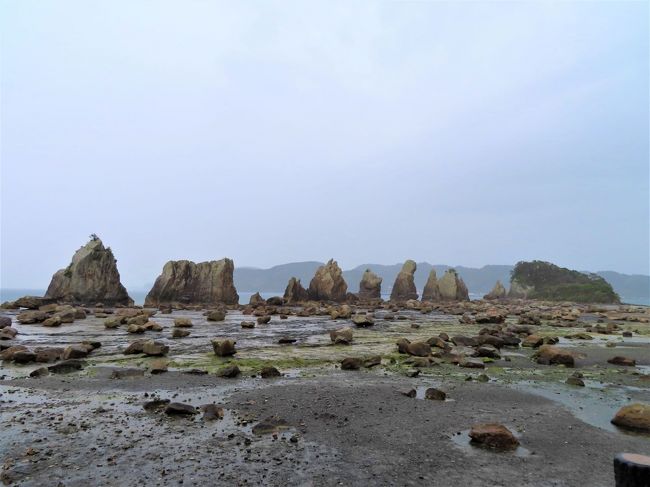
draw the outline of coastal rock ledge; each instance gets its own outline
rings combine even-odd
[[[99,302],[109,305],[118,305],[133,306],[133,301],[120,281],[120,276],[117,269],[116,260],[110,248],[105,248],[102,242],[95,234],[88,243],[75,252],[71,262],[66,268],[58,271],[54,274],[46,292],[45,298],[69,303],[93,305]]]
[[[220,260],[197,263],[188,260],[170,261],[165,264],[162,272],[145,298],[145,306],[156,307],[162,305],[182,304],[187,305],[212,305],[219,304],[234,305],[238,304],[239,298],[233,280],[234,263],[231,259],[225,258]]]

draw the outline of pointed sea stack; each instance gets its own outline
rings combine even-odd
[[[77,304],[93,305],[99,302],[110,306],[119,305],[132,306],[133,301],[120,281],[120,277],[116,264],[116,260],[110,248],[105,248],[102,242],[95,234],[88,243],[75,252],[71,262],[67,268],[59,270],[54,274],[46,292],[45,298]]]
[[[492,290],[487,294],[484,297],[485,300],[497,300],[506,298],[506,290],[500,280],[497,280]]]
[[[308,300],[308,295],[307,291],[301,284],[300,280],[292,276],[289,280],[284,293],[284,299],[287,304],[292,304],[304,302]]]
[[[435,269],[432,268],[429,275],[423,291],[422,300],[425,301],[441,301],[441,296],[439,288],[438,283],[437,277]]]
[[[196,263],[187,260],[171,261],[166,263],[161,274],[156,280],[153,287],[145,299],[145,306],[156,307],[162,305],[178,304],[189,305],[200,305],[209,306],[219,304],[234,305],[238,304],[239,297],[233,282],[234,263],[231,259],[225,258],[218,261],[212,261]]]
[[[316,301],[330,301],[341,302],[346,301],[347,285],[342,276],[342,272],[336,261],[330,259],[327,264],[319,267],[316,271],[315,275],[312,279],[309,286],[308,293],[310,299]]]
[[[416,263],[412,260],[407,260],[398,274],[392,289],[390,299],[393,301],[405,301],[418,298],[416,287],[414,281],[414,274],[417,268]]]
[[[448,269],[443,276],[438,282],[438,286],[440,293],[441,299],[447,301],[469,301],[469,295],[468,290],[464,282],[457,273],[455,269]]]
[[[361,300],[374,300],[381,299],[381,287],[382,279],[369,269],[366,269],[360,282],[358,297]]]

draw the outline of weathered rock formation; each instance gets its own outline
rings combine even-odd
[[[121,304],[129,306],[134,304],[120,280],[120,276],[116,264],[116,260],[110,248],[105,248],[101,240],[93,235],[91,240],[84,246],[77,250],[67,268],[59,270],[54,274],[46,292],[45,298],[81,304],[94,304],[99,302],[109,305]]]
[[[362,300],[366,300],[381,299],[381,288],[382,278],[378,276],[369,269],[366,269],[360,282],[358,297]]]
[[[507,294],[506,290],[500,280],[497,280],[493,288],[489,293],[484,296],[484,299],[489,300],[495,300],[502,299],[506,298]]]
[[[284,301],[288,304],[298,303],[307,301],[309,297],[307,291],[301,284],[300,280],[294,277],[291,277],[286,287],[284,294]]]
[[[431,270],[424,288],[422,298],[423,301],[440,301],[441,297],[436,273],[435,269],[431,269]]]
[[[538,261],[518,262],[512,272],[511,284],[508,296],[512,298],[535,299],[557,301],[589,302],[596,303],[619,303],[620,299],[611,286],[606,280],[595,274],[587,274],[557,266],[548,262]]]
[[[315,275],[312,279],[309,286],[308,293],[309,298],[316,301],[330,301],[341,302],[346,301],[347,285],[342,276],[342,272],[336,261],[330,259],[327,264],[319,267],[316,271]]]
[[[464,282],[454,269],[448,269],[443,276],[438,282],[438,287],[440,294],[440,299],[448,301],[469,301],[469,295],[468,290]]]
[[[414,274],[417,268],[416,263],[412,260],[407,260],[398,274],[392,289],[390,299],[394,301],[404,301],[418,298],[416,287],[414,281]]]
[[[232,305],[238,303],[239,297],[233,282],[234,262],[230,259],[225,258],[218,261],[213,261],[197,263],[185,260],[167,262],[164,267],[162,273],[156,280],[153,287],[145,299],[145,306],[155,307],[160,305],[176,303],[187,304],[208,305],[225,304]]]

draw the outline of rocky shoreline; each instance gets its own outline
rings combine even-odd
[[[415,262],[407,261],[396,279],[389,302],[381,299],[382,280],[369,269],[362,276],[358,293],[351,293],[334,259],[317,269],[307,289],[295,277],[289,280],[284,295],[264,299],[258,292],[242,305],[232,280],[234,265],[230,259],[196,264],[188,261],[168,262],[142,307],[135,306],[120,282],[112,251],[95,238],[75,254],[69,267],[56,273],[45,297],[26,297],[4,305],[0,317],[1,480],[8,485],[180,485],[513,485],[550,486],[613,485],[612,457],[620,452],[650,453],[650,307],[514,299],[499,282],[483,300],[470,301],[464,281],[451,268],[440,279],[431,271],[421,301],[414,284]],[[535,262],[535,268],[562,278],[564,270]],[[584,292],[582,278],[572,275],[572,292]],[[586,286],[603,284],[588,277]],[[546,283],[538,289],[553,293]]]
[[[89,308],[47,304],[46,311],[6,311],[4,331],[14,328],[16,335],[0,342],[2,358],[0,389],[3,409],[3,481],[8,484],[40,485],[53,474],[63,485],[116,484],[124,471],[130,471],[127,484],[155,481],[161,485],[204,483],[216,478],[229,485],[259,484],[276,485],[405,485],[450,478],[464,485],[580,485],[587,471],[592,485],[612,485],[611,457],[620,451],[649,452],[650,432],[643,433],[645,415],[631,414],[633,423],[610,423],[625,406],[650,403],[650,310],[644,307],[564,304],[525,301],[424,303],[414,300],[398,303],[284,305],[283,301],[256,299],[256,304],[210,308]],[[485,423],[503,426],[520,445],[514,452],[486,449],[471,445],[470,429]],[[34,312],[73,318],[55,326],[19,322]],[[153,399],[161,399],[160,406],[144,409]],[[556,398],[540,399],[540,391]]]

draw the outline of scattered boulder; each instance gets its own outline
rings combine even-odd
[[[519,441],[510,430],[503,425],[495,423],[488,423],[473,426],[469,433],[471,439],[471,443],[499,450],[515,450],[519,445]]]
[[[38,310],[32,311],[27,311],[20,313],[17,317],[17,321],[23,324],[29,324],[40,323],[44,321],[48,318],[48,314],[42,311]]]
[[[228,356],[233,356],[236,352],[235,345],[236,341],[229,339],[222,339],[218,338],[211,340],[212,345],[215,355],[223,357]]]
[[[365,314],[357,314],[352,317],[352,319],[353,323],[358,327],[368,327],[374,325],[374,320],[371,315]]]
[[[426,342],[419,341],[421,342],[411,342],[407,344],[406,349],[406,353],[413,356],[422,357],[428,357],[431,353],[431,346]]]
[[[202,419],[206,421],[218,420],[223,419],[224,415],[224,409],[214,404],[207,404],[199,407],[203,412]]]
[[[48,367],[48,371],[55,374],[63,374],[81,370],[85,367],[85,362],[81,360],[75,359],[68,359]]]
[[[36,369],[31,372],[30,371],[29,377],[33,378],[44,377],[42,376],[47,376],[49,373],[48,369],[45,367],[41,367],[37,369]]]
[[[232,365],[221,368],[216,373],[217,377],[228,378],[234,378],[238,376],[241,372],[238,366],[236,365]]]
[[[207,321],[214,321],[212,322],[224,321],[226,317],[226,312],[222,310],[213,310],[208,312],[207,317]]]
[[[363,360],[360,358],[353,357],[349,357],[344,359],[341,361],[341,369],[344,370],[356,370],[360,369],[363,364]]]
[[[165,408],[165,413],[168,415],[187,415],[185,416],[193,415],[197,413],[196,409],[192,405],[176,402],[170,402]]]
[[[12,327],[7,327],[0,329],[0,340],[12,340],[17,334],[18,333],[16,329]]]
[[[19,364],[26,364],[31,363],[36,361],[36,353],[28,350],[18,350],[13,353],[12,358],[14,363]]]
[[[363,359],[363,366],[366,368],[370,368],[381,364],[381,356],[370,356],[372,357],[367,357]]]
[[[459,366],[465,368],[471,368],[484,369],[485,365],[483,361],[478,359],[472,358],[462,358],[459,363]]]
[[[149,372],[154,375],[164,373],[168,371],[169,360],[165,359],[157,359],[149,362]]]
[[[183,338],[189,336],[191,332],[189,330],[181,328],[173,328],[172,331],[172,338]]]
[[[123,352],[126,355],[143,353],[144,344],[148,341],[147,340],[141,339],[139,340],[135,340],[129,344]]]
[[[268,324],[271,320],[271,316],[267,315],[263,316],[261,316],[257,318],[257,324]]]
[[[329,332],[330,337],[331,341],[335,344],[349,345],[353,340],[353,332],[351,328],[347,327],[336,330],[333,330]]]
[[[11,317],[7,316],[0,316],[0,329],[3,329],[7,327],[11,327],[12,323],[12,321]]]
[[[272,366],[267,366],[263,368],[262,368],[260,372],[261,377],[264,378],[270,378],[279,377],[282,375],[277,368],[276,368]]]
[[[148,340],[143,344],[142,351],[145,355],[150,356],[162,356],[166,355],[169,351],[169,346],[168,346],[161,342],[152,340]]]
[[[0,359],[4,361],[12,361],[15,353],[22,351],[28,351],[27,347],[20,345],[14,345],[5,349],[0,352]]]
[[[86,358],[93,349],[94,348],[90,346],[85,344],[80,344],[76,345],[71,345],[65,348],[63,355],[63,360]]]
[[[315,275],[312,279],[309,286],[308,293],[309,298],[315,301],[324,301],[345,302],[347,293],[347,285],[342,275],[342,272],[336,261],[330,259],[327,264],[319,267],[316,271]]]
[[[242,321],[241,324],[241,328],[246,329],[250,329],[255,328],[255,322],[251,321]]]
[[[425,392],[425,399],[432,400],[437,400],[444,401],[446,398],[446,394],[444,391],[434,388],[427,388]]]
[[[524,347],[537,348],[541,346],[544,342],[544,338],[541,336],[533,334],[526,337],[521,344],[523,348]]]
[[[608,363],[621,366],[632,366],[632,367],[636,366],[636,361],[633,359],[621,356],[616,356],[606,361],[608,362]]]
[[[366,269],[359,284],[358,298],[361,300],[376,300],[381,299],[381,288],[382,278],[378,276],[369,269]]]
[[[132,306],[133,301],[120,281],[120,277],[116,264],[116,260],[110,248],[105,248],[101,240],[94,235],[88,243],[75,253],[70,264],[64,269],[59,270],[54,274],[44,297],[54,300],[76,303],[96,303],[100,301],[105,304]]]
[[[574,367],[575,361],[573,354],[569,351],[550,345],[542,345],[536,353],[537,363],[545,365],[564,365],[567,367]]]
[[[412,299],[417,300],[418,296],[414,280],[414,274],[417,268],[417,264],[412,260],[407,260],[403,265],[395,280],[390,297],[391,301],[406,301]]]
[[[190,318],[180,317],[174,319],[174,326],[176,327],[183,328],[192,327],[193,325],[192,321]]]
[[[225,258],[218,261],[195,263],[187,260],[171,261],[166,263],[161,274],[156,280],[153,287],[146,297],[145,302],[145,307],[157,307],[163,304],[181,303],[185,305],[208,305],[224,304],[233,305],[238,304],[239,298],[233,280],[234,262],[230,259]]]
[[[622,407],[611,421],[615,425],[627,429],[650,433],[650,405],[641,403],[634,403]]]
[[[144,369],[136,368],[117,368],[111,371],[110,379],[122,379],[136,377],[140,377],[144,376]]]

